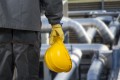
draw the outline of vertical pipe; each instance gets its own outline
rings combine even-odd
[[[104,0],[100,1],[102,2],[102,10],[104,10]]]
[[[120,69],[119,72],[117,80],[120,80]]]
[[[97,59],[95,59],[92,64],[88,72],[87,76],[87,80],[100,80],[99,77],[100,77],[100,73],[101,73],[104,65],[103,64],[101,60]]]
[[[100,54],[96,54],[95,53],[96,57],[94,57],[94,59],[91,65],[87,75],[87,80],[100,80],[100,76],[102,72],[103,68],[106,64],[110,64],[108,62],[108,58],[109,60],[111,53],[112,55],[112,51],[108,50],[102,51],[104,50],[101,51],[100,49],[98,53]]]
[[[50,72],[50,71],[47,67],[45,63],[43,63],[44,65],[43,64],[44,68],[44,80],[52,80],[52,78]]]

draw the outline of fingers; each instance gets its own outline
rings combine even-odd
[[[54,44],[55,40],[56,33],[53,29],[50,35],[49,42],[50,45]]]
[[[58,29],[60,30],[55,30],[57,35],[56,36],[56,37],[60,37],[61,40],[64,41],[64,31],[63,33],[62,29]]]
[[[53,39],[54,41],[54,37],[50,37],[49,42],[50,46],[51,45],[54,43]]]
[[[58,39],[62,39],[60,40],[64,41],[64,33],[62,29],[63,28],[53,28],[50,35],[49,44],[51,45],[55,43],[58,37],[60,38]]]

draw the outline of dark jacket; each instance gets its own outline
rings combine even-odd
[[[48,19],[50,24],[53,24],[60,23],[60,21],[62,17],[62,0],[40,0],[42,1],[38,0],[0,0],[0,27],[3,28],[9,28],[14,29],[25,30],[40,31],[41,27],[40,12],[41,14],[41,6],[44,5],[45,12],[45,16],[46,15]]]

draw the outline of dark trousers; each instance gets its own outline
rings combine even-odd
[[[39,36],[38,32],[30,31],[17,30],[7,29],[0,29],[0,80],[12,80],[13,76],[14,69],[16,66],[17,70],[17,80],[39,80],[38,73],[39,75],[39,62],[40,54],[39,56],[40,52],[40,34]]]

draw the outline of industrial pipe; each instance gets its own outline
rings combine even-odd
[[[80,55],[80,52],[79,52],[80,48],[78,47],[78,50],[77,50],[73,48],[72,54],[73,56],[70,57],[72,58],[73,62],[75,62],[73,63],[73,67],[72,67],[72,70],[69,72],[68,73],[59,73],[59,74],[58,73],[54,80],[70,80],[70,79],[74,71],[75,71],[76,68],[79,66],[80,63],[81,57],[77,57],[78,54]],[[104,47],[104,48],[101,48],[99,50],[108,50],[109,49]],[[77,64],[77,66],[74,65]],[[91,80],[94,80],[94,79],[91,79]],[[103,66],[100,64],[101,66]],[[93,50],[96,51],[96,50]],[[76,63],[74,64],[74,63]],[[98,65],[98,66],[100,66]],[[102,55],[101,55],[102,56]],[[103,58],[103,57],[102,58]],[[101,59],[102,60],[102,59]],[[99,63],[98,63],[99,64]],[[90,74],[91,75],[91,74]]]
[[[53,79],[56,80],[70,80],[70,78],[73,74],[73,73],[75,70],[79,65],[81,60],[82,55],[82,51],[81,53],[80,49],[74,49],[72,52],[71,56],[72,62],[72,68],[69,72],[65,73],[65,72],[57,74],[55,78]]]
[[[117,17],[119,14],[119,12],[107,12],[104,10],[100,10],[102,11],[69,11],[68,14],[71,18],[72,17],[77,16],[77,17],[82,15],[83,16],[92,16],[90,17],[95,16],[113,16]]]
[[[108,26],[110,22],[113,21],[114,17],[112,16],[97,16],[99,17],[95,17],[101,20],[107,24]]]
[[[119,43],[118,45],[113,47],[113,50],[111,62],[111,66],[110,70],[111,68],[110,73],[108,79],[109,80],[120,80],[120,76],[119,78],[120,74],[119,76],[120,68],[120,53],[119,55],[120,51]]]
[[[63,17],[62,21],[63,25],[62,26],[63,30],[71,30],[75,31],[75,32],[78,37],[79,42],[86,43],[91,43],[91,41],[86,32],[83,26],[79,23],[71,19],[64,17]],[[46,18],[44,17],[42,17],[42,21],[43,25],[41,29],[41,32],[49,32],[51,29],[50,23],[49,25],[48,22]]]
[[[72,43],[74,44],[65,44],[65,46],[66,46],[68,50],[72,48],[78,48],[82,50],[94,50],[92,49],[97,50],[101,49],[105,50],[109,50],[107,46],[102,44],[86,44],[88,43],[84,44],[76,44]],[[41,51],[42,49],[46,49],[50,46],[47,44],[42,44],[41,47]]]
[[[89,71],[88,72],[87,76],[87,80],[99,80],[100,75],[99,75],[102,71],[104,64],[102,63],[103,62],[97,59],[93,59],[95,60],[93,61]],[[94,68],[94,69],[93,70],[93,68]]]
[[[99,19],[105,22],[109,23],[108,26],[110,30],[114,37],[115,37],[118,31],[118,29],[120,25],[117,18],[116,20],[114,17],[110,16],[99,16],[101,17],[96,17]]]
[[[94,28],[89,28],[87,31],[87,33],[90,39],[91,39],[92,41],[95,36],[97,32],[98,31]]]
[[[109,28],[114,37],[115,37],[119,29],[120,24],[116,19],[115,21],[111,21],[109,25]]]
[[[81,15],[79,14],[91,13],[99,13],[97,14],[102,13],[106,13],[108,11],[104,10],[87,10],[85,11],[69,11],[68,14],[70,15],[74,15],[78,14]]]
[[[75,48],[77,48],[81,50],[83,52],[81,53],[88,54],[95,52],[93,51],[105,50],[109,50],[109,49],[106,45],[100,44],[65,44],[66,47],[69,51],[70,52]],[[46,50],[49,46],[48,44],[43,44],[41,45],[41,49],[40,56],[42,60],[44,56],[44,54]]]
[[[62,79],[63,80],[69,80],[70,77],[73,73],[75,69],[80,63],[81,58],[82,54],[80,53],[80,49],[83,53],[84,51],[84,55],[86,52],[86,54],[90,54],[91,52],[94,53],[94,51],[98,50],[96,51],[101,50],[109,50],[107,46],[100,44],[67,44],[65,45],[69,51],[69,53],[73,53],[71,54],[72,56],[71,57],[73,61],[73,66],[70,72],[66,73],[61,74],[63,73],[61,73],[57,75],[55,79],[57,80],[61,79],[61,78],[58,77],[61,77],[62,74]],[[46,50],[49,46],[46,44],[42,44],[40,56],[43,61],[43,57]],[[77,47],[77,51],[76,49]]]
[[[120,71],[119,71],[117,80],[120,80]]]
[[[101,52],[97,54],[94,54],[98,56],[96,57],[94,57],[93,61],[88,72],[87,76],[87,80],[100,80],[100,76],[104,66],[105,66],[108,60],[108,56],[112,54],[112,51],[103,51],[105,52]]]
[[[120,24],[117,20],[116,18],[116,20],[112,19],[108,18],[110,19],[105,18],[101,20],[105,21],[104,22],[108,24],[109,29],[111,32],[113,34],[115,43],[118,43],[116,42],[117,38],[116,35],[120,34],[117,32],[119,32],[119,28]],[[97,16],[97,18],[98,18],[98,17]],[[99,18],[100,20],[100,17]]]
[[[86,19],[74,19],[74,20],[79,22],[80,24],[85,25],[91,25],[89,24],[96,26],[100,32],[100,33],[102,36],[105,42],[106,41],[108,43],[113,41],[114,40],[114,36],[106,24],[99,19],[97,18],[88,18]]]

